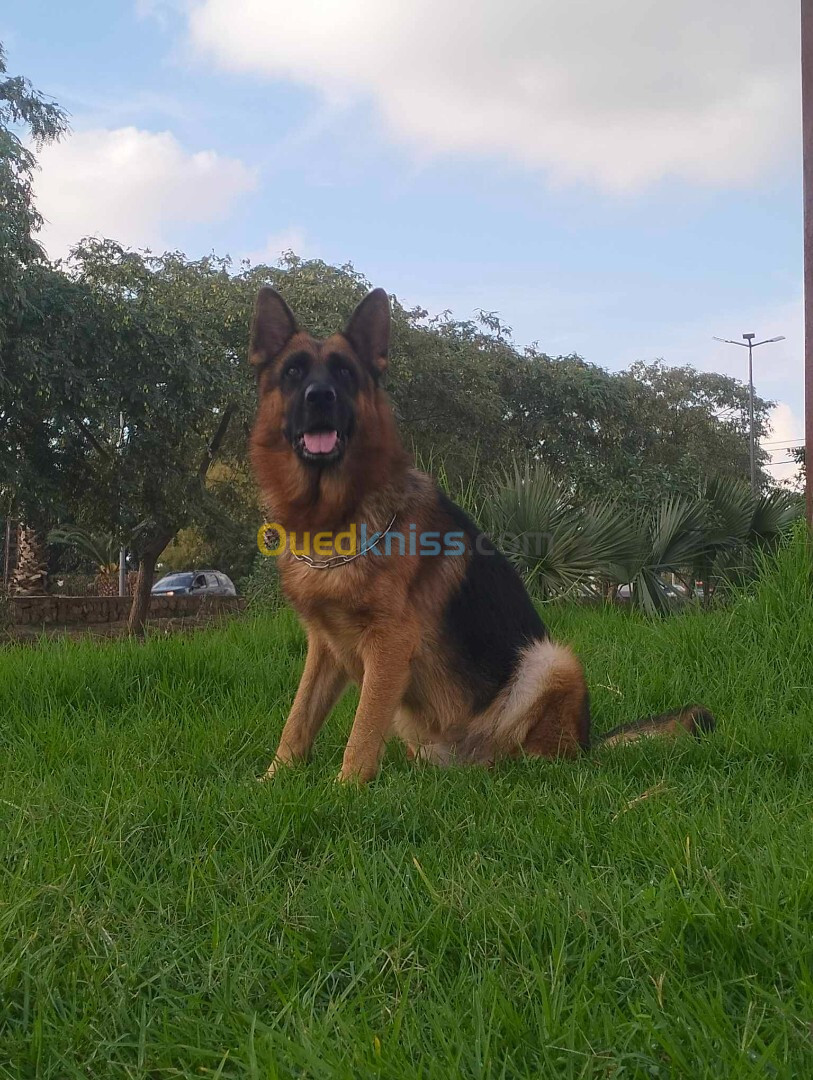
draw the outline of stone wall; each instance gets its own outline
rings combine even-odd
[[[10,596],[7,600],[11,625],[62,625],[69,626],[121,622],[126,621],[130,610],[131,598],[114,596],[76,596],[43,595],[39,596]],[[178,618],[213,615],[223,613],[235,613],[243,609],[245,601],[237,597],[201,596],[153,596],[148,618]]]

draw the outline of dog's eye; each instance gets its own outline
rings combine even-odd
[[[285,378],[291,381],[297,381],[301,378],[302,372],[301,368],[296,365],[290,365],[285,372]]]
[[[352,370],[348,366],[343,366],[339,368],[338,374],[340,378],[347,382],[352,382],[354,377]]]

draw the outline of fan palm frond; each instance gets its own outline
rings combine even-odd
[[[650,515],[650,550],[647,562],[653,570],[671,570],[677,566],[686,566],[704,553],[708,546],[704,531],[704,512],[699,500],[679,495],[671,495],[663,499]]]
[[[752,522],[754,509],[754,498],[747,483],[735,477],[725,476],[709,477],[703,486],[702,497],[707,509],[706,534],[709,545],[716,547],[736,546],[747,541]]]
[[[84,527],[76,525],[67,525],[52,529],[48,536],[49,543],[73,547],[96,566],[100,572],[109,572],[110,568],[118,565],[119,547],[114,537],[106,534],[94,533]]]
[[[613,502],[596,502],[584,507],[577,506],[571,495],[540,462],[517,462],[500,477],[487,500],[486,526],[509,557],[522,572],[530,586],[545,595],[568,591],[580,584],[595,585],[597,579],[616,580],[639,562],[644,545],[637,523]]]
[[[775,490],[759,497],[754,506],[746,539],[753,541],[766,541],[771,540],[787,530],[791,524],[803,515],[802,499],[790,492]]]

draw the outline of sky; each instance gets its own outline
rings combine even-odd
[[[780,464],[803,439],[802,236],[798,1],[756,0],[464,0],[191,0],[5,0],[0,19],[11,74],[22,73],[71,112],[71,137],[43,150],[36,185],[48,253],[59,258],[83,235],[106,235],[132,246],[275,262],[283,249],[335,263],[348,262],[405,303],[469,319],[478,308],[499,312],[520,344],[535,342],[551,355],[575,352],[612,370],[653,358],[746,377],[747,350],[715,342],[712,337],[787,337],[755,352],[756,392],[777,402],[767,446]],[[794,475],[794,465],[775,465],[778,480]]]

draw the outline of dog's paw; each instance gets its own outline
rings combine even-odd
[[[366,774],[356,769],[349,770],[343,767],[335,778],[335,783],[360,787],[365,785],[375,778],[375,773]]]
[[[284,762],[279,759],[275,758],[264,773],[256,778],[257,782],[263,783],[269,781],[283,768],[287,767],[288,763]]]
[[[378,775],[378,768],[376,765],[370,766],[359,766],[357,763],[350,766],[344,764],[334,781],[338,783],[363,786],[375,780]]]

